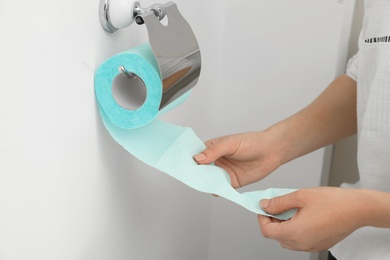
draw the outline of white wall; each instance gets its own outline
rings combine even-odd
[[[139,162],[117,145],[106,132],[98,116],[93,89],[93,73],[98,64],[111,55],[147,40],[145,28],[136,25],[113,35],[103,32],[99,25],[97,13],[98,0],[71,1],[59,0],[14,1],[3,0],[0,12],[0,166],[0,260],[36,259],[108,259],[112,260],[133,259],[195,259],[283,259],[309,259],[309,254],[291,252],[280,249],[276,243],[261,238],[254,215],[227,201],[194,191]],[[347,36],[341,37],[346,7],[335,0],[263,1],[176,1],[197,35],[202,52],[203,63],[201,79],[192,96],[183,106],[165,116],[166,120],[190,126],[204,139],[233,132],[262,129],[302,107],[315,97],[335,76],[340,56],[340,47]],[[323,149],[282,167],[274,176],[249,188],[258,189],[269,187],[305,187],[318,185],[321,175]],[[146,6],[155,2],[148,0],[141,3]]]

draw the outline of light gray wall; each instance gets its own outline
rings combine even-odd
[[[197,192],[136,160],[113,141],[104,128],[98,114],[94,96],[93,79],[95,68],[109,56],[147,41],[145,27],[135,25],[115,34],[106,34],[100,27],[97,14],[98,0],[23,1],[3,0],[0,12],[0,73],[0,259],[12,260],[31,259],[98,260],[157,259],[161,260],[236,259],[310,259],[310,254],[282,250],[278,244],[260,237],[255,215],[229,202]],[[203,58],[202,76],[190,99],[178,109],[167,114],[164,119],[174,123],[191,126],[202,139],[239,131],[260,130],[300,109],[318,95],[335,76],[335,67],[340,66],[339,56],[346,37],[340,37],[348,11],[346,5],[336,0],[298,0],[231,1],[227,0],[199,1],[177,0],[180,10],[192,26],[198,38]],[[295,188],[317,186],[320,182],[324,150],[322,149],[284,166],[270,178],[247,189],[263,189],[269,187],[290,187]],[[150,0],[141,2],[146,6],[156,3]]]

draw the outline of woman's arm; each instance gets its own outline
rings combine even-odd
[[[279,139],[278,143],[277,151],[283,164],[293,159],[325,146],[336,142],[357,132],[356,98],[356,81],[345,75],[339,77],[328,86],[320,96],[315,99],[311,104],[299,112],[288,118],[280,122],[266,130],[269,135]]]
[[[193,157],[198,164],[209,164],[215,162],[217,166],[224,168],[231,178],[232,186],[236,188],[261,180],[284,163],[353,134],[356,132],[356,82],[348,76],[341,76],[331,83],[323,93],[308,106],[299,112],[264,131],[238,134],[216,138],[205,142],[206,149]]]

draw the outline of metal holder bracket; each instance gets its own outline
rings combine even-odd
[[[166,106],[196,85],[200,75],[201,67],[201,56],[199,46],[195,36],[189,24],[180,13],[175,3],[171,2],[162,5],[158,4],[152,6],[148,8],[142,8],[139,2],[132,4],[130,18],[124,23],[130,25],[135,21],[138,25],[145,24],[147,28],[151,47],[159,66],[163,87],[163,94],[160,109]],[[100,7],[99,11],[100,21],[103,29],[109,32],[113,32],[119,29],[112,23],[112,13],[110,13],[110,0],[100,0]],[[127,77],[131,77],[133,73],[128,71],[122,66],[118,69]],[[164,25],[160,22],[166,15],[168,18],[168,24]]]

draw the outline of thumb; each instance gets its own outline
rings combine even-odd
[[[230,136],[224,136],[226,137],[221,137],[209,140],[210,141],[205,142],[206,149],[201,152],[193,157],[198,164],[209,164],[219,159],[219,158],[224,156],[233,154],[237,149],[238,145],[238,141]]]
[[[270,199],[264,199],[260,201],[260,206],[261,206],[263,210],[270,214],[279,214],[295,208],[302,208],[301,201],[298,199],[297,192],[293,192],[288,194]]]

